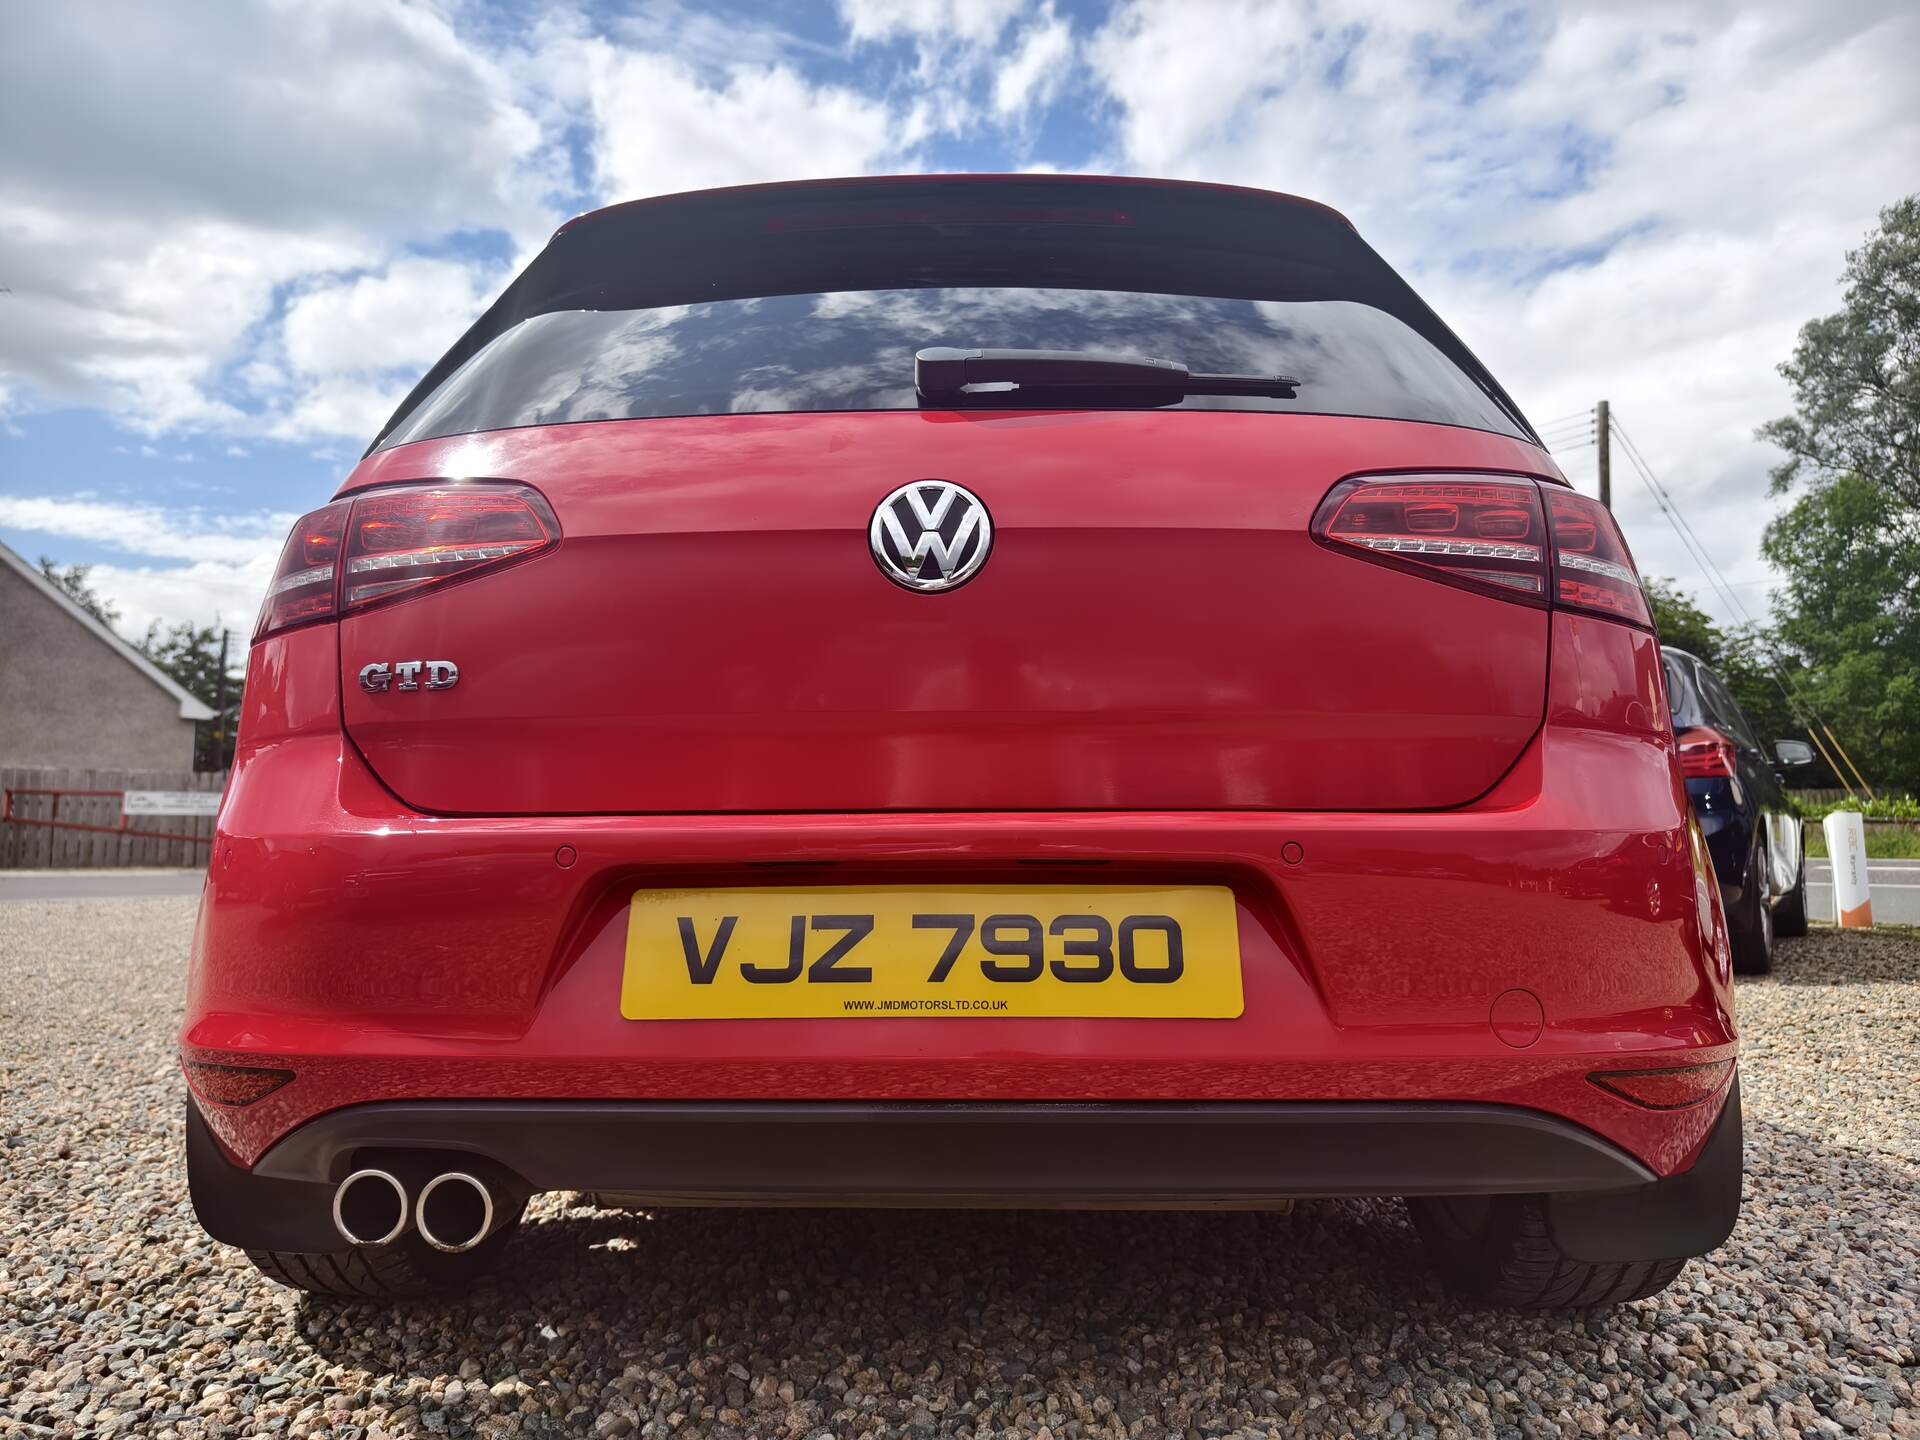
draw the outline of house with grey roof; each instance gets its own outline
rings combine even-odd
[[[193,768],[196,722],[213,718],[211,710],[43,576],[37,567],[0,543],[0,767],[64,767],[185,772]]]

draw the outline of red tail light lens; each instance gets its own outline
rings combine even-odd
[[[256,629],[254,640],[303,624],[323,620],[546,551],[558,543],[561,529],[546,499],[530,487],[506,482],[469,482],[397,486],[339,500],[298,520],[284,548]]]
[[[349,611],[408,594],[514,560],[523,559],[553,547],[560,537],[559,525],[543,496],[525,486],[481,481],[476,483],[399,487],[368,492],[355,499],[347,535],[343,609]]]
[[[1683,775],[1688,778],[1714,778],[1731,777],[1736,774],[1735,746],[1729,737],[1709,727],[1694,727],[1681,732],[1678,738],[1678,757]]]
[[[1585,610],[1647,628],[1652,628],[1651,610],[1632,558],[1611,514],[1595,500],[1555,487],[1548,490],[1548,516],[1553,542],[1556,583],[1555,604]]]
[[[272,633],[317,620],[334,618],[336,611],[337,575],[342,536],[351,502],[342,499],[301,518],[294,527],[282,551],[255,629],[255,641]]]
[[[1520,601],[1584,610],[1651,630],[1651,610],[1630,554],[1610,513],[1596,502],[1562,488],[1519,478],[1473,475],[1353,477],[1334,487],[1317,510],[1310,529],[1321,543],[1350,548],[1376,561]]]
[[[1354,477],[1339,484],[1323,500],[1312,521],[1311,533],[1324,544],[1352,549],[1376,561],[1511,598],[1544,603],[1547,597],[1546,532],[1538,490],[1530,480],[1477,476]]]

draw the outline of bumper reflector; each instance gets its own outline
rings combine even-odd
[[[1636,1105],[1653,1110],[1672,1110],[1690,1107],[1705,1102],[1719,1092],[1733,1064],[1730,1059],[1701,1065],[1620,1072],[1596,1072],[1587,1077],[1596,1085]]]
[[[243,1106],[256,1102],[294,1079],[293,1072],[280,1069],[232,1066],[183,1060],[183,1069],[194,1092],[204,1100],[224,1106]]]

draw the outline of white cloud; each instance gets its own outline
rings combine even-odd
[[[285,353],[294,370],[305,375],[407,368],[424,371],[466,329],[508,277],[501,268],[449,259],[408,258],[394,262],[382,271],[308,289],[289,304],[283,326]]]
[[[247,367],[248,384],[266,411],[253,423],[261,433],[282,440],[342,438],[361,444],[369,440],[424,371],[465,331],[509,276],[504,266],[444,258],[408,257],[373,271],[309,283],[287,304],[275,343]]]
[[[855,41],[880,41],[903,38],[925,41],[957,40],[977,44],[991,43],[1023,7],[1024,0],[839,0],[839,11]]]
[[[331,376],[300,384],[262,428],[270,438],[293,441],[344,437],[363,445],[373,438],[418,377],[381,381],[355,376]],[[336,458],[336,451],[327,449],[315,452],[317,458]]]
[[[45,403],[96,403],[143,430],[239,427],[245,414],[220,387],[222,369],[243,355],[280,289],[303,278],[378,265],[408,242],[466,229],[501,229],[529,244],[555,219],[542,198],[554,183],[559,146],[516,94],[507,68],[458,36],[439,7],[364,0],[200,6],[187,18],[135,0],[96,4],[32,6],[11,19],[0,55],[0,133],[34,140],[1,147],[0,269],[12,291],[0,335],[0,381]]]
[[[172,512],[159,507],[69,497],[0,495],[0,527],[81,539],[133,555],[155,558],[235,564],[252,561],[267,547],[276,554],[296,516],[260,513],[237,516],[208,516],[198,511]]]
[[[899,122],[886,103],[842,86],[815,84],[786,64],[739,65],[709,81],[689,63],[667,54],[621,49],[604,40],[590,39],[579,43],[595,130],[594,163],[598,188],[605,199],[615,200],[755,181],[861,174],[900,149]]]
[[[1058,89],[1073,61],[1072,26],[1053,14],[1050,4],[1040,18],[1020,34],[1013,54],[998,66],[993,89],[994,109],[1003,119],[1021,115],[1031,108],[1048,104]]]
[[[77,539],[126,554],[132,563],[102,563],[90,567],[89,584],[121,610],[120,631],[133,637],[144,633],[151,622],[227,626],[245,636],[254,619],[294,515],[259,512],[230,516],[64,496],[0,496],[0,527],[45,537]]]
[[[279,551],[277,543],[272,552],[254,564],[199,562],[186,566],[158,567],[102,563],[91,568],[88,583],[120,611],[119,632],[137,639],[154,623],[166,628],[182,622],[233,630],[236,656],[243,656]]]

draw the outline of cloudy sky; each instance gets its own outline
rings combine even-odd
[[[489,5],[461,0],[200,0],[188,7],[95,0],[14,8],[0,50],[0,477],[0,539],[25,555],[88,564],[135,634],[156,617],[248,626],[290,518],[326,499],[395,402],[564,217],[612,200],[744,181],[889,171],[1062,169],[1220,180],[1301,193],[1341,208],[1491,365],[1589,491],[1595,470],[1581,415],[1603,394],[1755,613],[1765,609],[1768,573],[1756,554],[1772,457],[1751,433],[1788,404],[1775,369],[1804,320],[1835,307],[1839,268],[1885,204],[1920,186],[1920,13],[1910,0],[1570,5],[1239,0],[852,0],[742,4]],[[1645,570],[1707,587],[1629,467],[1616,464],[1617,507]]]

